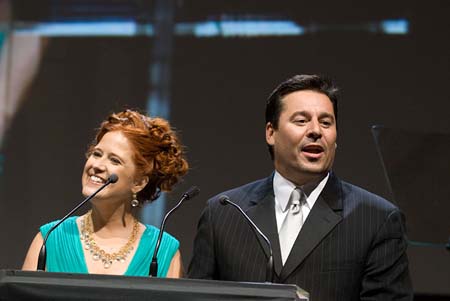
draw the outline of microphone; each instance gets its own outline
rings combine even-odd
[[[240,206],[230,200],[230,199],[227,195],[223,195],[219,197],[219,201],[222,205],[227,206],[225,205],[229,204],[236,208],[247,221],[250,225],[255,234],[256,235],[260,235],[264,240],[267,244],[269,248],[269,258],[267,262],[266,269],[266,282],[270,282],[269,283],[273,282],[273,253],[271,243],[269,240],[258,227],[242,209]]]
[[[50,229],[45,236],[42,246],[39,253],[37,268],[37,271],[43,271],[45,270],[46,260],[46,243],[49,236],[52,231],[54,230],[63,222],[88,201],[93,198],[93,197],[107,186],[110,184],[115,183],[118,181],[118,176],[115,174],[111,174],[107,180],[105,184],[104,184],[92,194],[85,199],[74,208],[60,220],[53,226]]]
[[[187,191],[183,194],[180,200],[177,205],[170,210],[164,217],[164,218],[160,226],[160,230],[154,251],[151,263],[150,265],[149,276],[153,277],[157,277],[158,266],[157,257],[157,256],[162,238],[166,222],[168,218],[175,210],[179,208],[183,201],[192,199],[193,198],[198,195],[200,191],[198,187],[194,186]]]

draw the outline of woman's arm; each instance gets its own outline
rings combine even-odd
[[[37,270],[37,265],[40,249],[43,243],[43,238],[40,232],[38,233],[37,233],[32,242],[29,248],[25,259],[22,268],[22,270]]]
[[[172,259],[168,270],[167,277],[168,278],[182,278],[184,275],[183,263],[182,263],[180,251],[178,249],[177,251]]]

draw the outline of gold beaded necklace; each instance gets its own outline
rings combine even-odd
[[[134,218],[134,223],[131,235],[129,239],[125,245],[121,247],[119,251],[112,253],[108,253],[99,247],[95,241],[93,237],[92,214],[92,210],[90,210],[83,218],[81,221],[81,235],[80,239],[84,244],[84,249],[89,251],[94,261],[101,260],[105,269],[109,269],[114,261],[124,262],[133,249],[133,245],[136,240],[137,235],[139,228],[139,222]]]

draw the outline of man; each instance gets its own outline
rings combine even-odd
[[[224,192],[233,202],[239,205],[270,240],[274,257],[273,280],[278,283],[295,284],[308,292],[311,300],[413,300],[407,260],[404,221],[399,209],[384,199],[360,188],[340,180],[331,170],[335,155],[337,132],[337,88],[329,81],[316,75],[297,75],[280,84],[271,94],[266,105],[266,139],[276,172],[267,178]],[[261,239],[254,234],[248,224],[234,207],[220,205],[217,196],[209,200],[199,222],[189,274],[191,278],[260,282],[265,281],[266,264],[268,259],[268,248]]]

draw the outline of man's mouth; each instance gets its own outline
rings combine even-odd
[[[309,144],[311,145],[307,145],[301,148],[302,153],[308,157],[313,159],[317,159],[321,157],[324,152],[324,148],[320,145],[314,144]]]

